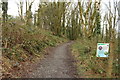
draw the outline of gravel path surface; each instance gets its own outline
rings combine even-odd
[[[74,66],[73,65],[73,59],[70,53],[69,46],[74,42],[69,42],[67,43],[66,43],[55,48],[49,56],[41,61],[40,62],[36,69],[30,73],[28,77],[31,78],[74,78],[75,76],[76,71]]]

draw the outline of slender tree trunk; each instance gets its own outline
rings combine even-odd
[[[118,64],[120,64],[120,57],[119,59],[120,55],[120,2],[119,0],[118,7],[118,55],[119,61],[118,59]],[[120,76],[120,71],[118,72],[119,74],[119,78]],[[117,69],[120,70],[120,67]]]
[[[2,15],[3,19],[3,23],[5,23],[7,20],[7,14],[8,6],[8,2],[2,2],[2,8],[3,14]]]
[[[65,35],[65,2],[63,2],[63,25],[62,25],[63,27],[62,31],[63,29],[63,35]]]
[[[118,56],[119,60],[118,58],[118,64],[120,64],[120,19],[118,21]],[[120,65],[119,65],[118,69],[119,77],[120,79]],[[118,17],[120,18],[120,16]]]

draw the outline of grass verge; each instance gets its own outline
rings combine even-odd
[[[96,39],[91,40],[85,39],[80,39],[76,40],[74,44],[71,46],[72,54],[74,57],[76,61],[75,65],[77,66],[77,72],[79,76],[79,77],[84,78],[106,78],[108,63],[108,58],[97,58],[96,56],[96,52],[97,44],[95,40]],[[113,66],[113,70],[112,77],[115,78],[118,76],[118,70],[117,72],[118,68],[117,70],[118,65],[117,61],[117,57],[115,57],[114,60]],[[117,54],[114,55],[117,56]]]

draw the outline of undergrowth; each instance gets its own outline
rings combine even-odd
[[[8,76],[11,70],[15,67],[19,67],[21,62],[32,61],[33,61],[37,58],[42,58],[40,57],[44,55],[44,52],[42,51],[46,50],[44,49],[51,46],[52,47],[58,46],[57,45],[66,41],[68,41],[64,38],[62,38],[52,35],[52,31],[51,33],[50,31],[39,28],[33,27],[35,26],[26,27],[26,25],[16,22],[18,23],[16,24],[11,23],[11,26],[9,22],[5,24],[2,29],[2,51],[3,63],[2,65],[4,69],[3,68],[3,72],[2,70],[4,76]]]
[[[85,39],[79,39],[75,41],[75,42],[71,47],[72,51],[72,55],[74,56],[76,60],[76,64],[74,65],[77,65],[77,72],[79,76],[85,78],[85,77],[88,78],[106,78],[108,63],[108,58],[98,58],[96,57],[96,53],[97,43],[95,39],[91,40]],[[114,65],[113,67],[113,71],[112,76],[116,78],[118,75],[118,68],[117,70],[118,65],[117,61],[117,57],[115,57],[113,65]],[[114,55],[117,56],[117,54]]]

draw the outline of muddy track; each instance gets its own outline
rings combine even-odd
[[[74,65],[73,64],[74,61],[71,55],[69,48],[70,46],[73,42],[67,42],[69,43],[65,43],[55,48],[51,52],[46,58],[42,60],[38,63],[36,68],[25,77],[29,78],[74,78],[76,75],[76,69]]]

